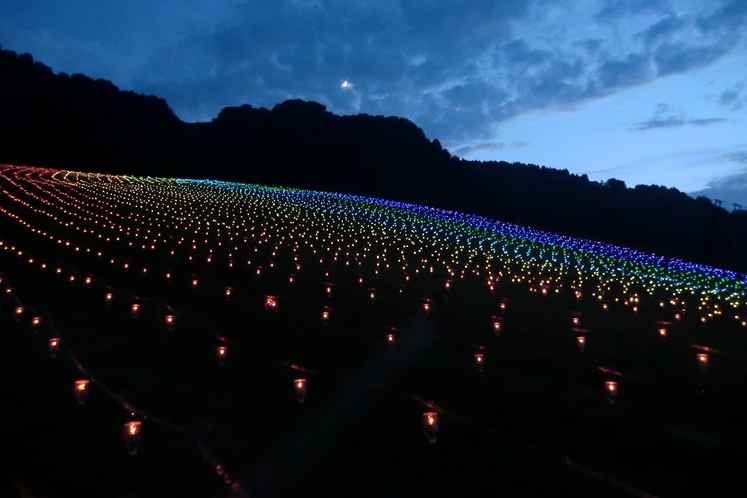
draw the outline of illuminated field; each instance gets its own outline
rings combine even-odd
[[[376,408],[399,403],[410,407],[387,421],[400,434],[416,433],[411,454],[430,459],[428,439],[456,438],[496,441],[508,452],[519,451],[565,479],[570,472],[589,486],[642,495],[619,480],[662,493],[679,487],[660,481],[655,470],[633,470],[608,455],[606,446],[620,443],[619,454],[626,455],[627,424],[638,424],[642,441],[666,429],[671,434],[706,431],[701,408],[704,403],[721,413],[742,410],[744,335],[747,330],[747,277],[736,273],[591,241],[551,234],[465,214],[371,198],[213,181],[103,175],[0,165],[0,243],[7,315],[32,332],[34,342],[71,361],[75,372],[59,376],[61,384],[87,380],[123,411],[120,423],[143,422],[140,459],[147,459],[148,435],[154,427],[199,439],[198,453],[230,491],[252,490],[254,475],[242,462],[262,458],[277,439],[241,451],[199,429],[204,419],[216,419],[225,437],[241,438],[241,418],[267,421],[243,405],[233,406],[226,392],[253,380],[288,387],[255,393],[278,424],[268,434],[282,434],[306,423],[297,405],[323,412],[342,382],[379,394],[355,402]],[[716,397],[693,403],[706,375]],[[742,423],[723,417],[730,437],[745,435]],[[653,460],[681,451],[663,443],[650,453]],[[544,413],[549,419],[525,427],[525,413]],[[687,465],[669,457],[669,472],[689,472]],[[360,436],[371,452],[382,451],[374,439]],[[567,420],[573,430],[555,427],[550,419]],[[391,482],[407,479],[389,468]],[[419,483],[429,470],[413,471]]]

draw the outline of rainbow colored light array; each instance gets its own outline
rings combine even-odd
[[[431,274],[448,279],[475,275],[488,279],[509,278],[536,288],[550,286],[559,290],[568,280],[573,290],[593,282],[593,293],[601,297],[615,285],[624,293],[665,291],[675,297],[685,293],[701,298],[705,304],[719,299],[738,309],[747,299],[747,277],[737,273],[583,239],[562,236],[468,214],[367,197],[217,181],[107,175],[2,165],[3,193],[11,203],[4,203],[3,214],[22,220],[24,211],[33,210],[64,229],[109,243],[139,244],[143,250],[185,248],[194,253],[208,251],[207,262],[250,260],[260,246],[274,246],[274,251],[310,249],[322,265],[331,260],[361,267],[373,262],[377,270],[398,272],[401,279],[418,274]]]

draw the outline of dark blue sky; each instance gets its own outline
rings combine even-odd
[[[308,0],[205,1],[189,0],[48,1],[6,0],[0,4],[0,43],[4,48],[29,53],[55,70],[109,79],[121,88],[162,96],[184,121],[210,121],[222,107],[242,104],[269,107],[289,98],[313,99],[339,114],[366,113],[408,117],[457,155],[468,158],[528,162],[587,174],[594,180],[621,178],[630,186],[643,183],[665,185],[747,205],[747,0],[681,1],[655,0],[502,1]]]

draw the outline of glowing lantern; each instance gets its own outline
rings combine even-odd
[[[5,290],[5,295],[8,300],[12,295],[12,289],[11,287],[7,287]]]
[[[278,308],[278,304],[277,299],[271,296],[267,296],[265,300],[265,305],[264,303],[265,310],[267,310],[276,312]]]
[[[226,301],[230,300],[231,295],[232,293],[232,289],[229,287],[228,286],[225,290],[224,294],[225,298]]]
[[[322,320],[325,325],[328,323],[330,316],[330,310],[325,308],[322,312],[321,316]]]
[[[484,355],[480,353],[476,353],[475,355],[474,353],[474,363],[476,368],[479,372],[483,372],[484,362]]]
[[[172,278],[172,276],[171,272],[166,272],[165,277],[167,283],[170,283]]]
[[[74,285],[75,281],[75,277],[74,275],[70,275],[69,280],[70,285]]]
[[[707,317],[705,316],[701,316],[700,321],[702,323],[706,323],[707,319]]]
[[[449,291],[451,286],[451,282],[447,280],[445,283],[445,290],[448,291]]]
[[[505,301],[502,301],[500,304],[500,309],[503,311],[505,311],[507,306]]]
[[[666,328],[659,328],[658,330],[658,334],[661,339],[666,339],[667,335],[667,331]]]
[[[698,354],[697,355],[697,363],[701,370],[705,371],[707,367],[708,363],[708,355],[704,353],[700,353]]]
[[[615,403],[618,393],[618,389],[617,382],[613,381],[606,381],[605,384],[605,389],[610,403],[613,404]]]
[[[60,342],[60,338],[56,337],[54,337],[49,339],[48,343],[50,356],[52,358],[56,358],[59,350]]]
[[[602,307],[605,312],[608,311],[608,304],[603,302]]]
[[[426,302],[423,303],[423,308],[424,314],[427,316],[429,314],[431,307],[430,308],[430,303],[426,301]]]
[[[131,421],[124,424],[123,429],[123,436],[126,447],[130,456],[133,456],[137,454],[141,437],[141,421]]]
[[[582,352],[585,350],[586,340],[584,336],[578,336],[576,340],[579,351]]]
[[[390,350],[393,350],[395,346],[395,338],[394,334],[390,333],[388,334],[387,335],[387,343]]]
[[[633,306],[632,310],[634,314],[637,314],[638,312],[638,306],[636,305],[637,306]]]
[[[227,353],[227,347],[223,346],[219,346],[216,350],[216,357],[218,362],[221,367],[225,364]]]
[[[174,315],[168,314],[170,315],[166,315],[165,320],[166,326],[168,331],[172,331],[174,326],[175,320],[175,319]]]
[[[580,322],[580,318],[578,316],[574,316],[572,319],[572,322],[574,326],[578,326]]]
[[[198,286],[198,279],[193,279],[191,283],[193,290],[196,290]]]
[[[369,294],[370,301],[373,303],[375,300],[375,292],[373,291],[372,290]]]
[[[19,306],[20,307],[16,307],[15,312],[15,316],[16,322],[20,321],[20,319],[24,312],[24,308]]]
[[[359,285],[363,285],[363,277],[359,277],[358,281]]]
[[[675,313],[674,318],[676,321],[680,321],[681,319],[681,314],[679,313]]]
[[[33,317],[31,322],[32,328],[34,333],[37,333],[39,331],[41,324],[41,317],[37,316]]]
[[[58,267],[57,269],[56,267],[56,275],[59,276],[62,274],[62,268]]]
[[[438,418],[438,412],[424,412],[423,415],[423,428],[428,439],[429,443],[437,443],[437,435],[439,427]]]
[[[493,323],[493,331],[496,336],[500,335],[500,334],[502,330],[502,325],[500,321],[499,320],[495,320]]]
[[[328,285],[326,288],[326,293],[328,297],[330,297],[332,292],[332,287]]]
[[[82,379],[84,380],[77,380],[75,383],[75,388],[74,390],[76,399],[78,404],[81,405],[85,404],[88,396],[88,390],[89,380]]]
[[[131,314],[133,318],[137,318],[139,315],[140,309],[140,305],[137,303],[133,303],[131,306]]]
[[[307,391],[306,382],[305,378],[294,379],[294,388],[296,396],[298,403],[304,403]]]
[[[85,279],[84,283],[86,287],[90,289],[90,288],[92,284],[92,277],[88,276]]]
[[[291,288],[294,284],[294,277],[291,275],[289,278],[288,283],[290,287],[291,285]]]

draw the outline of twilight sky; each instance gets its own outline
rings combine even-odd
[[[629,186],[652,183],[723,200],[729,210],[735,201],[747,208],[747,0],[529,0],[416,0],[117,0],[97,2],[86,0],[4,0],[0,5],[0,44],[6,49],[29,53],[54,70],[108,79],[121,88],[163,97],[184,121],[209,121],[224,107],[243,104],[269,108],[289,98],[318,101],[337,114],[366,113],[407,117],[456,155],[469,159],[519,161],[587,174],[591,180],[622,179]]]

